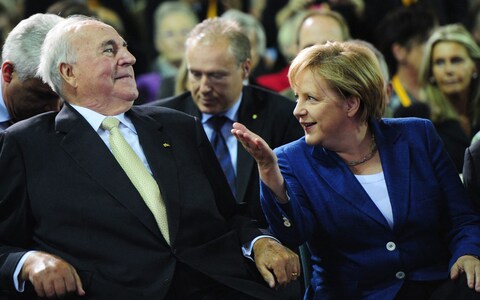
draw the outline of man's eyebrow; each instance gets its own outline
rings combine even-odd
[[[114,40],[112,39],[110,40],[104,41],[101,45],[101,47],[110,46],[116,46],[117,44],[118,43]],[[126,41],[122,41],[122,45],[123,47],[127,47],[128,45]]]
[[[115,46],[116,44],[117,43],[113,40],[109,40],[102,42],[101,47],[111,46]]]

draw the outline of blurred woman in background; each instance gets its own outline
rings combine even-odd
[[[465,149],[470,145],[471,138],[480,128],[480,94],[478,78],[478,63],[480,59],[480,49],[469,32],[461,24],[453,24],[440,27],[434,31],[427,43],[423,60],[420,69],[420,82],[422,86],[423,99],[430,105],[431,119],[444,143],[447,151],[453,159],[458,171],[462,172]]]

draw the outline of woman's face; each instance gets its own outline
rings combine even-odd
[[[443,41],[434,45],[432,52],[432,74],[439,89],[447,96],[461,93],[465,93],[469,91],[472,76],[475,71],[476,73],[476,67],[474,62],[469,55],[467,49],[462,45],[456,42]]]
[[[294,110],[294,114],[300,123],[304,130],[307,144],[312,145],[320,145],[329,148],[334,147],[333,142],[338,139],[348,119],[347,113],[348,109],[346,102],[328,84],[323,78],[316,76],[309,70],[304,70],[297,75],[295,79],[295,93],[297,96],[297,104]]]

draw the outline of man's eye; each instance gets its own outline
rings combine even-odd
[[[211,78],[216,80],[220,80],[224,78],[226,75],[222,73],[214,73],[210,74]]]
[[[107,48],[103,51],[106,53],[113,53],[113,48]]]

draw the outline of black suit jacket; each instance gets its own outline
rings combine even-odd
[[[465,150],[464,162],[463,169],[463,181],[469,195],[472,200],[477,211],[480,212],[480,141],[477,141],[472,145]]]
[[[0,135],[0,291],[13,292],[13,271],[22,254],[34,248],[59,256],[74,266],[79,273],[88,296],[98,299],[163,299],[168,291],[177,262],[181,262],[221,283],[262,299],[274,299],[271,289],[264,285],[252,263],[241,254],[241,244],[261,234],[255,224],[243,214],[241,206],[236,204],[200,122],[185,114],[165,108],[135,107],[127,112],[137,131],[140,142],[166,205],[171,241],[171,247],[166,243],[150,211],[105,144],[84,118],[67,104],[59,113],[46,113],[14,125]]]
[[[269,145],[272,149],[297,139],[303,136],[303,131],[297,120],[293,115],[295,104],[287,98],[279,94],[251,85],[243,87],[243,95],[239,109],[238,116],[238,121],[242,123],[253,132],[262,137]],[[259,196],[260,195],[258,170],[255,162],[252,156],[239,143],[237,157],[237,199],[248,204],[249,212],[252,217],[259,221],[260,227],[268,227],[260,205]],[[148,105],[162,106],[175,109],[200,118],[201,120],[201,113],[194,102],[190,91],[178,96],[160,100],[151,103]]]

